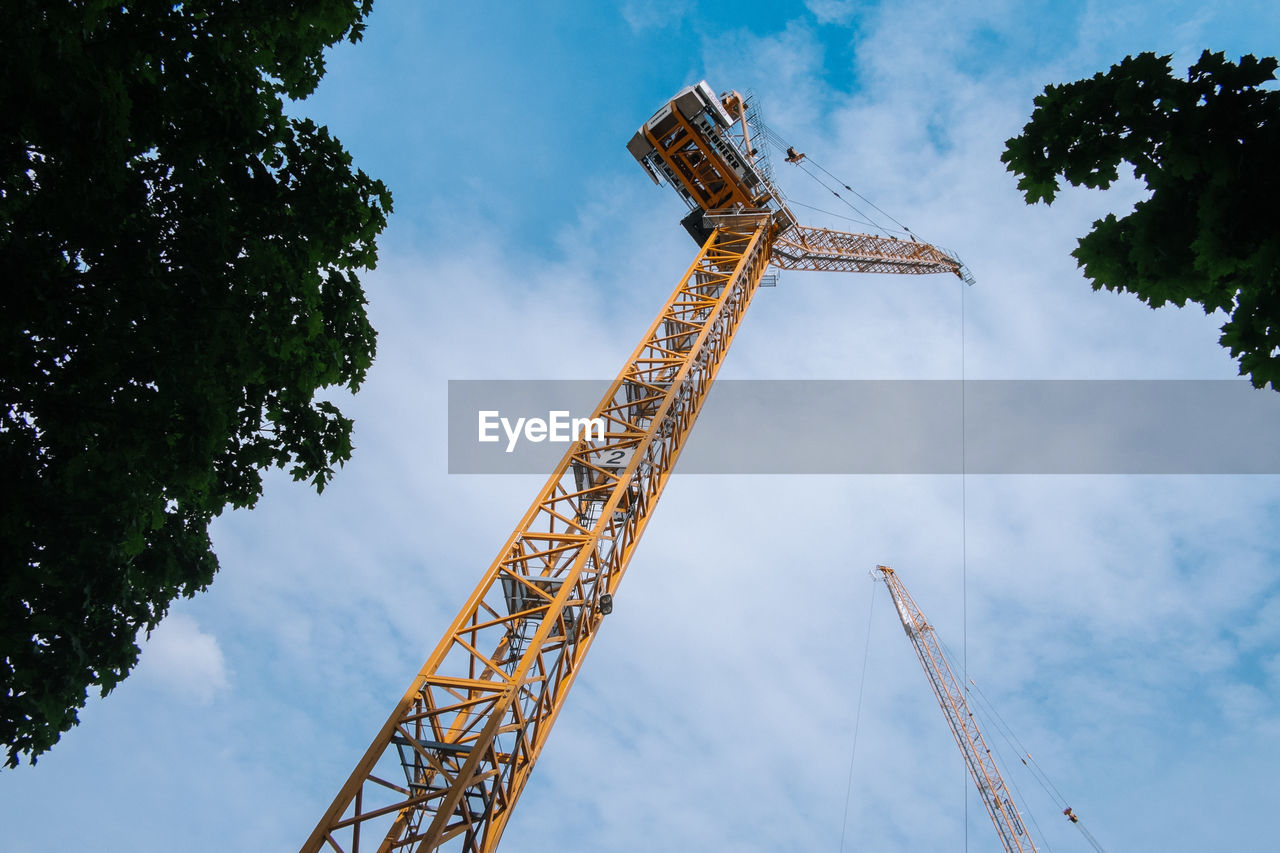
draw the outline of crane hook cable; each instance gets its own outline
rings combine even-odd
[[[1048,795],[1079,830],[1094,849],[1100,853],[1105,853],[1104,849],[1086,828],[1048,774],[1033,757],[990,700],[976,683],[970,682],[980,701],[984,714],[989,714],[988,720],[997,723],[994,727],[1018,755],[1020,761],[1037,781]]]
[[[869,199],[859,193],[841,179],[833,174],[810,156],[809,161],[815,166],[834,180],[841,184],[844,188],[855,195],[864,202],[898,225],[904,232],[911,233],[911,229],[886,212]]]
[[[960,449],[961,463],[962,543],[962,591],[963,677],[968,683],[967,666],[967,433],[966,362],[966,288],[962,284],[960,298],[960,331],[961,445]],[[964,811],[965,817],[965,850],[968,851],[969,799],[968,779],[965,779]]]
[[[1048,774],[1033,757],[991,700],[974,680],[968,679],[966,685],[966,693],[976,697],[976,701],[968,705],[969,712],[979,717],[982,727],[987,731],[996,731],[1049,798],[1076,826],[1098,853],[1105,853],[1104,849],[1085,827],[1079,816],[1074,814],[1065,797]],[[957,666],[957,657],[952,649],[939,637],[939,642],[950,665]],[[1007,766],[1013,766],[1000,751],[998,742],[989,740],[988,745],[997,753],[1001,762]],[[1028,815],[1047,846],[1047,838],[1039,827],[1034,812],[1028,811]],[[1016,783],[1010,782],[1021,802],[1026,802],[1016,787]]]
[[[820,178],[802,164],[804,163],[799,161],[795,165],[816,182],[856,213],[867,218],[867,224],[880,231],[898,233],[914,238],[913,234],[908,230],[893,229],[875,221],[871,215],[860,209],[843,197],[839,192],[828,185]]]
[[[846,190],[853,194],[899,227],[891,228],[873,221],[863,223],[883,231],[905,234],[913,239],[917,239],[910,228],[851,187],[848,183],[831,172],[810,156],[805,156],[807,160]],[[869,220],[875,219],[854,205],[850,201],[803,166],[800,160],[792,160],[818,184],[838,198],[855,212]],[[786,152],[791,148],[790,144],[770,127],[759,121],[765,140],[779,152]]]
[[[1039,824],[1035,811],[1027,807],[1029,801],[1023,794],[1015,776],[1010,775],[1004,780],[1012,791],[1016,803],[1022,803],[1025,811],[1015,812],[1020,821],[1024,815],[1028,818],[1041,847],[1048,853],[1053,853],[1053,849],[1048,837]],[[1017,749],[1010,744],[1008,734],[998,726],[994,724],[992,719],[986,712],[996,713],[994,707],[988,702],[984,705],[971,703],[966,694],[966,710],[970,715],[978,718],[982,728],[990,732],[993,728],[1017,753]],[[987,747],[993,753],[998,766],[1009,768],[1014,765],[1001,749],[998,740],[986,739]],[[971,679],[966,682],[965,690],[968,695],[970,685],[977,691],[976,682]],[[954,657],[948,648],[943,643],[944,655],[954,660]],[[1033,772],[1032,777],[1044,787],[1044,783]]]
[[[853,778],[854,761],[856,754],[861,711],[869,651],[869,644],[871,637],[872,615],[874,611],[876,588],[873,580],[868,612],[866,636],[864,640],[864,650],[856,706],[853,737],[847,779],[844,812],[842,819],[839,853],[843,853]]]
[[[867,220],[836,213],[792,199],[787,199],[787,205],[803,207],[831,217],[868,226],[874,229],[881,227],[877,224]]]
[[[966,288],[962,287],[960,301],[961,433],[962,540],[962,620],[963,628],[962,665],[966,696],[971,685],[980,701],[998,722],[994,728],[1016,752],[1021,762],[1050,797],[1063,811],[1098,853],[1105,853],[1101,845],[1075,816],[1062,793],[1024,747],[995,707],[967,673],[967,441],[966,374]],[[965,845],[968,850],[968,784],[966,779],[965,794]],[[1040,829],[1034,815],[1028,812],[1033,823],[1047,845],[1047,838]],[[954,656],[944,644],[944,653],[954,661]]]
[[[984,711],[989,712],[997,730],[1010,746],[1018,753],[1020,762],[1025,766],[1039,779],[1044,790],[1059,807],[1067,807],[1068,803],[1061,792],[1035,760],[995,706],[975,682],[969,681]]]

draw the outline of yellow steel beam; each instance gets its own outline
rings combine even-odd
[[[930,244],[880,236],[836,231],[813,227],[797,226],[779,235],[773,246],[772,263],[782,269],[857,272],[877,272],[919,274],[950,272],[968,281],[968,274],[959,260]]]
[[[676,174],[699,205],[705,210],[736,205],[754,207],[760,199],[752,195],[708,138],[697,130],[674,106],[670,116],[675,129],[664,134],[656,134],[648,129],[644,129],[645,136],[656,152]]]
[[[593,413],[610,424],[604,442],[576,442],[562,459],[302,848],[305,853],[327,849],[357,853],[362,842],[377,842],[379,850],[493,851],[602,621],[601,596],[614,594],[769,261],[768,218],[714,231]],[[629,454],[624,468],[605,466],[606,453],[621,448]]]

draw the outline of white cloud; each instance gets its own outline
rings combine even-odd
[[[862,4],[857,0],[805,0],[805,6],[814,16],[820,24],[847,24],[854,16]]]
[[[228,673],[223,653],[215,636],[201,630],[195,619],[183,613],[170,613],[142,644],[142,652],[137,674],[139,678],[161,685],[167,690],[190,701],[206,705],[229,684]]]
[[[660,29],[676,25],[688,11],[689,5],[688,0],[626,0],[622,7],[622,16],[634,33],[639,33],[652,29]]]

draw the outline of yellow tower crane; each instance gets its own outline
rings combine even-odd
[[[627,147],[655,181],[672,185],[692,209],[684,222],[702,248],[592,414],[609,425],[603,440],[575,442],[566,452],[301,849],[357,852],[361,849],[493,851],[499,840],[613,597],[743,316],[768,267],[859,272],[952,273],[969,280],[959,260],[926,243],[800,227],[767,175],[767,166],[752,145],[746,102],[734,91],[717,98],[705,82],[683,89],[642,126]]]
[[[963,756],[969,772],[1007,853],[1035,853],[1036,849],[1024,825],[1001,774],[969,708],[964,692],[947,662],[936,634],[892,568],[885,566],[876,566],[889,590],[905,631],[927,675],[931,687]]]

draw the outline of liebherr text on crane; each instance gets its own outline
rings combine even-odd
[[[301,849],[305,852],[326,849],[355,853],[373,843],[379,851],[494,851],[605,615],[746,310],[767,268],[967,275],[957,259],[929,244],[799,226],[768,175],[767,164],[753,146],[747,104],[736,91],[719,97],[703,82],[682,90],[641,127],[627,147],[655,181],[673,186],[692,210],[683,222],[702,248],[592,414],[606,423],[605,439],[572,443]]]

